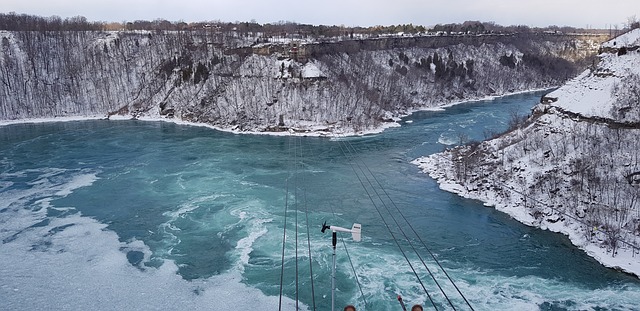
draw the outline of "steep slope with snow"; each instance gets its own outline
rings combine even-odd
[[[0,31],[0,120],[20,120],[38,118],[121,115],[135,117],[171,118],[243,131],[323,130],[327,132],[358,132],[382,127],[396,117],[412,110],[458,101],[556,85],[574,75],[596,49],[598,37],[531,35],[407,38],[359,40],[327,43],[302,43],[299,50],[307,55],[303,58],[290,52],[289,43],[276,47],[259,45],[245,47],[241,38],[228,38],[211,31],[138,32],[18,32]]]
[[[545,109],[555,108],[587,118],[599,118],[619,122],[636,123],[640,122],[640,112],[638,105],[631,103],[625,104],[624,100],[630,95],[638,94],[638,76],[640,76],[640,62],[637,51],[640,44],[640,29],[636,29],[603,44],[603,51],[607,51],[600,55],[600,62],[559,89],[546,95],[540,108]]]
[[[439,182],[442,188],[464,196],[481,200],[507,213],[526,224],[567,234],[573,242],[602,263],[640,276],[640,53],[638,42],[640,28],[605,44],[599,62],[560,88],[544,96],[531,117],[521,124],[514,123],[510,131],[495,139],[454,149],[427,157],[418,159],[414,162]]]

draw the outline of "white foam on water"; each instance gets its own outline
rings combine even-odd
[[[167,223],[173,222],[180,218],[184,218],[190,213],[199,208],[201,204],[209,201],[213,201],[220,197],[224,195],[208,195],[201,197],[197,198],[187,203],[180,205],[178,209],[174,211],[167,211],[162,214],[170,218],[170,219]]]
[[[119,242],[117,235],[95,220],[76,214],[63,218],[53,218],[49,225],[33,229],[11,242],[1,245],[0,260],[4,264],[0,270],[0,290],[4,306],[9,310],[49,310],[54,309],[77,310],[123,310],[127,309],[142,310],[186,309],[193,310],[233,310],[237,309],[276,310],[279,297],[267,297],[257,289],[241,284],[242,276],[235,271],[203,280],[187,282],[177,274],[177,266],[171,261],[166,261],[158,268],[147,268],[143,271],[129,264],[125,254],[120,249],[139,248],[139,243],[131,245]],[[285,298],[288,310],[293,309],[293,302]],[[66,228],[51,234],[52,228]],[[32,250],[34,244],[43,246]]]
[[[473,119],[463,119],[455,123],[461,128],[466,128],[475,124],[477,122]]]
[[[164,242],[166,245],[164,250],[156,250],[160,255],[165,254],[177,255],[172,253],[174,247],[182,242],[178,235],[178,233],[183,230],[174,224],[177,220],[186,218],[190,214],[199,208],[200,208],[203,203],[214,201],[219,198],[225,196],[216,194],[212,195],[208,195],[196,198],[186,203],[180,205],[177,210],[164,211],[163,216],[170,218],[159,226],[159,230],[165,235]]]
[[[458,140],[454,135],[454,133],[450,132],[446,132],[448,133],[441,133],[438,139],[438,143],[440,144],[449,146],[454,145],[456,144]]]
[[[555,280],[543,279],[535,276],[513,277],[485,274],[480,274],[473,277],[476,283],[472,286],[466,284],[461,288],[478,307],[477,310],[539,310],[545,305],[548,310],[553,305],[555,309],[578,310],[596,310],[600,309],[609,310],[633,310],[637,305],[637,301],[640,301],[640,292],[637,288],[633,289],[614,285],[601,289],[590,290]]]
[[[76,189],[80,187],[91,185],[96,179],[96,173],[92,172],[54,168],[44,168],[42,169],[32,169],[11,173],[4,173],[0,178],[4,178],[25,177],[29,174],[36,174],[35,179],[18,185],[12,184],[16,186],[15,189],[3,190],[0,194],[0,216],[0,238],[5,239],[17,234],[36,223],[42,221],[46,216],[47,209],[50,205],[51,200],[68,195],[67,189]]]
[[[244,272],[244,267],[249,264],[250,255],[253,250],[254,243],[261,237],[267,234],[268,230],[266,224],[273,221],[271,215],[265,210],[263,202],[256,200],[246,202],[243,206],[239,206],[231,209],[229,212],[232,216],[237,217],[238,222],[231,226],[235,227],[244,227],[243,231],[246,236],[237,241],[235,249],[235,255],[238,259],[236,261],[236,269],[241,272]]]
[[[250,228],[248,230],[248,236],[239,240],[236,245],[235,249],[240,252],[240,259],[238,267],[240,271],[244,271],[244,266],[248,264],[250,258],[250,254],[253,250],[253,245],[257,239],[265,235],[268,231],[264,223],[272,221],[268,219],[256,219],[250,224]]]
[[[73,192],[73,190],[83,187],[92,185],[98,178],[94,172],[90,174],[85,174],[73,176],[71,180],[65,183],[58,192],[55,193],[56,196],[60,196],[62,197],[67,196]]]
[[[198,310],[234,310],[239,309],[274,310],[278,308],[278,297],[264,295],[261,291],[243,284],[241,272],[233,271],[201,280],[187,281],[177,274],[178,268],[173,261],[167,260],[158,268],[130,265],[125,252],[135,250],[144,253],[144,260],[149,260],[151,250],[140,241],[121,242],[115,232],[108,230],[106,225],[77,213],[55,218],[47,218],[46,208],[31,209],[30,203],[49,208],[53,199],[71,194],[73,190],[91,185],[96,179],[95,173],[67,172],[67,176],[52,175],[50,171],[43,171],[28,189],[0,192],[3,204],[9,208],[0,214],[3,241],[0,245],[0,296],[2,300],[2,309],[13,310],[153,310],[181,309]],[[296,302],[284,297],[284,310],[293,310]],[[188,208],[177,213],[178,217],[187,212]],[[50,177],[55,176],[56,185]],[[11,224],[12,228],[7,229],[6,224]]]
[[[475,310],[538,310],[542,309],[557,310],[636,310],[640,296],[640,287],[633,285],[624,285],[612,284],[608,287],[589,290],[580,285],[536,276],[509,276],[491,271],[481,271],[474,268],[448,268],[447,262],[441,262],[460,290],[470,302]],[[396,296],[400,294],[408,305],[416,303],[422,304],[427,310],[432,308],[431,302],[403,257],[395,251],[388,251],[392,245],[379,246],[380,251],[373,252],[371,246],[351,243],[348,249],[365,296],[368,301],[367,310],[390,310],[399,308]],[[466,303],[438,266],[429,258],[423,257],[428,266],[457,309],[467,310]],[[418,259],[409,257],[422,281],[440,310],[452,310],[448,303]],[[347,275],[352,285],[351,291],[353,295],[348,301],[352,301],[360,309],[365,307],[345,254],[338,253],[338,270]]]
[[[46,218],[43,208],[36,211],[24,208],[8,211],[12,219],[23,218],[28,225],[12,240],[0,245],[0,294],[8,310],[83,309],[109,310],[117,309],[155,310],[159,309],[226,310],[242,309],[273,310],[277,308],[278,298],[264,295],[260,290],[243,284],[242,268],[238,268],[217,276],[201,280],[185,281],[177,273],[178,266],[168,260],[158,268],[132,266],[127,260],[125,251],[135,250],[143,252],[147,261],[152,252],[140,241],[120,242],[116,233],[106,229],[106,225],[76,213],[63,218],[52,218],[46,226],[26,228]],[[591,291],[574,285],[532,276],[524,277],[509,277],[493,273],[461,268],[447,270],[477,310],[539,310],[544,303],[571,310],[590,310],[601,307],[631,310],[640,299],[640,290],[616,285]],[[387,310],[398,307],[394,297],[400,293],[407,303],[420,303],[429,307],[428,299],[398,252],[389,251],[390,245],[373,245],[365,240],[365,244],[349,243],[349,249],[365,294],[371,305],[367,309]],[[242,206],[235,206],[224,212],[239,220],[235,225],[243,227],[245,237],[238,240],[234,253],[240,265],[247,265],[249,256],[257,240],[268,233],[266,225],[273,217],[258,200]],[[314,258],[326,272],[330,264],[329,244],[316,241],[312,244],[314,254],[325,254]],[[423,270],[421,276],[436,301],[447,311],[446,302]],[[347,301],[353,301],[362,310],[364,306],[354,280],[351,278],[352,288],[343,288],[339,294],[354,295]],[[344,253],[340,251],[338,271],[346,275],[351,276],[350,267]],[[448,284],[442,284],[457,306],[463,306],[464,302],[453,294],[455,290]],[[51,204],[48,197],[29,201],[44,205]],[[294,309],[294,301],[285,298],[287,311]],[[440,271],[429,264],[441,281],[445,279]],[[190,210],[186,207],[174,216],[179,217]],[[33,194],[32,189],[24,189],[25,194]],[[52,192],[43,189],[42,196]]]

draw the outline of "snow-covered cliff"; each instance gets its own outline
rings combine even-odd
[[[526,224],[567,234],[571,240],[605,265],[618,268],[640,276],[640,29],[636,29],[603,45],[599,62],[560,88],[543,97],[530,118],[522,123],[514,122],[510,131],[495,139],[476,144],[460,147],[414,161],[440,183],[442,188],[464,196],[481,200],[507,213]]]
[[[574,75],[596,48],[599,37],[575,36],[528,35],[375,39],[324,43],[303,43],[297,56],[289,45],[276,47],[243,45],[243,38],[230,39],[212,31],[152,32],[116,32],[78,31],[74,32],[0,31],[0,120],[7,120],[79,116],[102,116],[113,115],[157,117],[204,123],[222,128],[244,131],[269,131],[321,129],[331,132],[355,132],[376,128],[407,111],[463,100],[557,85]]]

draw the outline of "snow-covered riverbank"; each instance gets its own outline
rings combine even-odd
[[[540,88],[511,92],[499,95],[493,95],[440,104],[433,107],[425,107],[418,109],[411,109],[406,114],[402,114],[396,117],[392,117],[390,121],[382,123],[376,127],[371,129],[359,131],[355,131],[351,128],[342,128],[338,125],[334,125],[330,127],[312,123],[297,122],[294,127],[285,129],[280,131],[267,131],[255,129],[248,129],[240,130],[236,127],[227,127],[217,126],[206,123],[202,123],[183,120],[176,118],[171,118],[158,115],[150,116],[116,115],[109,116],[101,115],[75,116],[42,118],[17,119],[13,120],[0,120],[0,126],[4,126],[13,124],[36,123],[80,121],[89,120],[135,120],[155,122],[168,122],[182,125],[204,127],[224,132],[236,134],[287,136],[329,137],[362,136],[382,133],[387,129],[401,126],[401,119],[407,117],[416,112],[425,111],[440,111],[453,106],[466,103],[491,100],[506,96],[552,90],[556,87],[546,88]]]
[[[469,189],[455,181],[451,158],[440,154],[435,154],[430,156],[417,159],[412,162],[420,167],[423,171],[436,180],[442,190],[454,193],[466,198],[482,201],[486,206],[494,208],[509,215],[524,224],[531,226],[564,234],[569,237],[572,243],[605,266],[633,274],[640,277],[640,249],[624,248],[617,249],[615,257],[612,256],[611,251],[605,247],[587,240],[584,235],[584,224],[574,221],[567,217],[558,217],[550,208],[546,211],[551,217],[540,220],[531,215],[532,210],[523,206],[519,200],[515,202],[509,200],[512,196],[520,197],[522,193],[509,184],[493,183],[495,191],[486,190]],[[511,195],[504,194],[509,191]]]
[[[207,124],[219,129],[238,132],[267,132],[294,131],[309,135],[313,132],[331,132],[338,135],[361,134],[379,130],[412,111],[457,102],[558,85],[577,73],[595,52],[594,45],[596,38],[510,36],[496,37],[479,45],[451,39],[450,45],[429,47],[416,45],[397,48],[356,49],[346,53],[339,44],[330,46],[336,51],[327,50],[304,60],[296,60],[292,55],[256,53],[242,54],[214,37],[195,32],[153,34],[132,32],[62,32],[46,35],[35,32],[0,31],[0,38],[4,43],[0,50],[5,56],[0,61],[0,94],[4,98],[0,110],[0,120],[21,120],[56,117],[117,116],[141,118],[163,118]]]
[[[606,266],[640,276],[640,127],[640,114],[637,106],[639,95],[637,86],[640,79],[640,28],[612,40],[632,44],[627,46],[610,42],[603,45],[605,52],[600,55],[600,62],[560,88],[545,96],[527,121],[514,119],[508,132],[492,140],[454,148],[441,153],[417,159],[413,163],[439,182],[441,188],[468,198],[477,199],[506,213],[525,224],[567,235],[574,244]]]

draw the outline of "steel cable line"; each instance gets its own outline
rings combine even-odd
[[[470,303],[450,276],[430,249],[418,234],[411,224],[404,215],[399,208],[391,198],[387,192],[382,186],[379,181],[375,176],[376,175],[371,174],[375,180],[380,186],[382,190],[391,202],[392,204],[403,219],[407,224],[414,234],[415,234],[419,241],[429,254],[434,261],[443,272],[465,302],[470,309],[475,310]]]
[[[307,242],[309,261],[309,268],[310,274],[311,288],[313,308],[314,311],[316,310],[315,293],[312,263],[312,259],[310,239],[310,232],[309,227],[310,229],[309,219],[308,215],[309,213],[306,188],[305,186],[303,194],[303,198],[307,230],[306,235],[307,233]],[[302,144],[302,140],[300,140],[301,156],[303,151]],[[304,174],[302,177],[302,182],[304,185]]]
[[[279,305],[278,310],[281,311],[282,309],[283,282],[284,278],[284,263],[286,240],[287,215],[288,211],[289,186],[289,177],[287,177],[285,181],[285,203],[284,220],[283,233],[282,246],[281,265],[280,280],[279,301]],[[289,157],[290,155],[290,141],[289,143]],[[290,165],[289,170],[290,172]]]
[[[355,159],[354,161],[360,170],[362,174],[369,184],[372,190],[376,195],[378,199],[385,208],[387,212],[391,217],[398,228],[414,252],[418,257],[429,274],[441,292],[445,297],[451,307],[455,310],[455,308],[433,274],[424,261],[421,256],[417,251],[404,231],[396,219],[390,211],[386,204],[375,188],[366,174],[358,162]],[[352,155],[356,154],[350,150],[345,142],[345,148],[347,148],[352,159],[356,158]],[[422,285],[421,279],[416,275],[421,284]],[[367,169],[366,164],[360,160]],[[413,267],[410,262],[409,264],[413,270]],[[384,217],[380,214],[381,217],[384,221]],[[404,251],[401,250],[404,256]],[[433,301],[429,295],[430,300]],[[366,189],[364,190],[368,193]],[[350,147],[353,148],[353,146]]]
[[[339,237],[340,235],[340,240],[343,245],[344,248],[351,267],[352,271],[360,292],[362,300],[363,300],[365,308],[365,311],[368,304],[368,303],[357,274],[352,260],[345,241],[344,240],[341,234],[338,233]],[[334,222],[337,218],[336,213],[334,208],[332,204],[330,206]],[[309,152],[313,154],[312,150]]]
[[[415,247],[405,232],[400,224],[380,195],[371,181],[358,162],[355,160],[357,165],[362,172],[364,177],[382,204],[382,205],[390,216],[410,246],[413,251],[417,256],[426,270],[433,280],[441,292],[444,296],[448,303],[455,311],[456,309],[448,296],[434,275],[431,270],[426,264],[424,260]],[[360,161],[367,170],[369,174],[373,176],[373,174],[364,161]],[[355,149],[349,142],[349,145],[354,151],[353,153],[349,149],[349,153],[353,155],[355,153]],[[383,185],[378,184],[381,189]],[[353,159],[356,159],[354,156]]]
[[[341,243],[342,243],[344,248],[351,267],[352,271],[360,292],[362,298],[364,302],[366,309],[367,303],[367,302],[366,298],[362,289],[362,287],[356,272],[345,241],[344,240],[341,234],[338,231],[338,234],[340,238]],[[333,219],[336,220],[337,216],[336,215],[335,209],[331,205],[331,210],[333,215]]]
[[[356,272],[346,244],[342,236],[340,238],[346,253],[348,259],[352,270],[362,298],[364,302],[365,308],[366,310],[367,303],[366,296],[365,296],[361,285]]]
[[[294,206],[296,207],[294,219],[295,225],[295,297],[296,301],[295,308],[299,310],[299,285],[300,281],[299,272],[299,261],[301,260],[299,256],[299,223],[297,207],[299,203],[298,199],[299,181],[299,166],[301,165],[302,153],[302,142],[300,138],[293,137],[289,137],[288,142],[289,176],[286,181],[285,214],[283,233],[283,242],[282,259],[280,293],[279,311],[282,307],[282,295],[284,284],[284,258],[286,247],[286,236],[288,220],[289,206],[289,181],[293,180],[294,196]],[[303,193],[304,195],[304,204],[307,227],[307,244],[309,256],[309,266],[311,285],[312,299],[314,310],[316,309],[315,300],[315,287],[313,278],[312,259],[311,252],[307,201],[306,200],[306,188]]]
[[[295,211],[294,209],[295,217],[295,288],[296,306],[296,310],[299,310],[299,276],[298,253],[298,191],[298,150],[296,141],[294,136],[294,145],[293,149],[294,159],[293,166],[294,164],[294,201]]]
[[[399,214],[415,235],[434,261],[443,272],[449,281],[454,287],[458,293],[463,299],[467,305],[471,310],[475,310],[470,303],[466,297],[459,288],[441,264],[436,257],[417,232],[382,185],[378,179],[369,168],[364,161],[359,161],[361,162],[378,185],[384,194],[395,208],[398,214]],[[438,286],[449,302],[450,305],[455,309],[448,297],[440,286],[437,280],[434,280]],[[430,270],[426,265],[421,256],[416,252],[416,253],[429,273],[431,274]],[[413,245],[405,234],[405,237],[409,243],[413,249]],[[355,147],[349,143],[350,146],[353,150],[355,154],[356,151]],[[395,217],[389,212],[392,217],[395,222]],[[404,230],[400,229],[404,235]],[[400,227],[397,221],[396,224]]]
[[[439,310],[436,305],[417,272],[411,263],[394,234],[389,225],[384,218],[381,212],[363,181],[354,166],[353,163],[349,163],[360,183],[363,187],[366,193],[380,217],[385,226],[407,262],[412,271],[416,277],[419,283],[428,297],[435,310]],[[339,142],[340,148],[346,158],[349,159],[349,157],[344,150],[340,141]],[[360,173],[364,173],[362,169]],[[346,149],[346,143],[345,146]]]
[[[313,309],[315,311],[316,309],[314,280],[313,276],[312,259],[310,241],[310,234],[309,227],[310,229],[308,214],[308,209],[306,193],[306,189],[305,188],[304,197],[305,215],[306,219],[307,233],[307,245],[308,247],[309,265],[310,274],[311,288],[312,297]]]
[[[338,231],[338,235],[342,244],[344,248],[348,259],[355,279],[357,284],[366,309],[367,303],[367,302],[366,298],[362,289],[362,287],[356,272],[345,241],[340,233]],[[331,206],[334,221],[337,217],[334,208]]]

